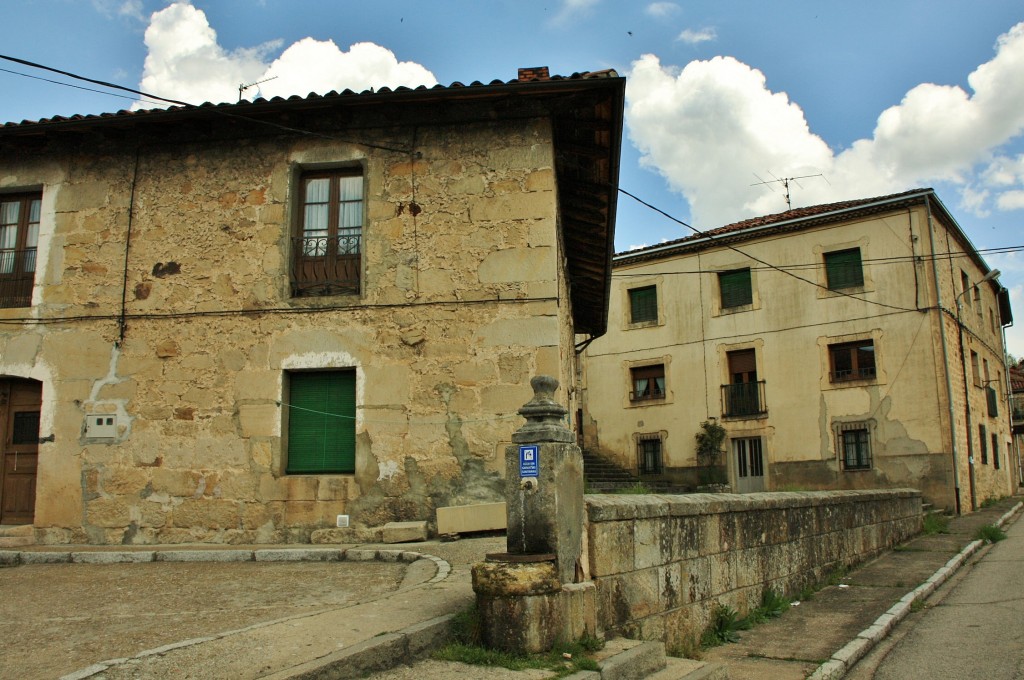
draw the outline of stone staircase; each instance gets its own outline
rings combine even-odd
[[[30,524],[24,525],[0,525],[0,549],[35,545],[34,527]]]
[[[587,493],[610,493],[634,487],[641,484],[652,492],[657,493],[674,493],[679,492],[670,482],[659,479],[642,478],[599,455],[589,451],[582,451],[584,466],[584,476]]]

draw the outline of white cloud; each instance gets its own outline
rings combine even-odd
[[[681,8],[676,3],[670,2],[653,2],[648,5],[645,10],[647,14],[657,18],[667,18],[676,14],[679,13]]]
[[[124,17],[134,19],[141,22],[145,21],[145,16],[143,11],[142,0],[92,0],[93,6],[96,10],[109,17]]]
[[[957,86],[922,84],[911,89],[899,104],[880,114],[872,137],[858,140],[837,154],[811,131],[801,108],[784,93],[769,90],[763,73],[728,56],[692,62],[682,70],[662,65],[655,55],[645,55],[633,64],[627,86],[627,121],[630,138],[642,154],[641,163],[660,172],[672,187],[688,198],[697,225],[711,227],[754,215],[786,209],[780,193],[770,193],[763,187],[749,187],[756,173],[772,172],[781,177],[824,173],[830,182],[807,180],[794,194],[794,206],[895,192],[937,181],[953,182],[966,190],[965,204],[979,213],[994,207],[1005,210],[1024,207],[1024,161],[996,157],[999,148],[1022,134],[1024,123],[1024,27],[1022,22],[998,39],[994,58],[969,74],[970,94]]]
[[[152,15],[144,37],[148,50],[140,89],[150,93],[195,104],[209,101],[216,103],[237,101],[239,85],[275,78],[258,86],[264,97],[302,95],[348,89],[359,91],[369,88],[428,85],[436,84],[436,78],[424,67],[413,62],[400,62],[389,49],[370,43],[356,43],[346,53],[333,42],[305,38],[291,45],[272,62],[268,55],[282,46],[280,41],[229,51],[222,47],[204,12],[183,1],[179,1]],[[256,95],[256,89],[245,92],[248,99]]]
[[[601,0],[563,0],[562,6],[558,13],[551,19],[551,24],[561,24],[570,19],[578,15],[587,13],[593,7]]]
[[[681,32],[677,38],[677,40],[693,45],[695,45],[717,39],[717,34],[715,28],[705,28],[698,30],[686,29]]]

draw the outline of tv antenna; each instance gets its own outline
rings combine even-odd
[[[243,97],[243,92],[248,89],[269,81],[278,78],[278,76],[273,76],[268,78],[248,84],[239,84],[238,88],[239,94],[239,102],[241,102]]]
[[[755,173],[752,174],[760,181],[749,186],[769,185],[776,183],[782,183],[784,190],[784,196],[787,206],[787,210],[792,209],[791,202],[790,182],[794,182],[798,187],[803,188],[797,180],[816,177],[822,177],[828,184],[828,180],[820,173],[810,175],[791,177],[777,178],[773,173],[769,172],[773,179],[765,181]],[[771,189],[770,185],[768,188]]]

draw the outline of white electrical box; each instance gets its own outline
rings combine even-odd
[[[91,414],[86,417],[86,437],[91,438],[115,438],[117,435],[117,416],[114,414]]]
[[[336,526],[339,528],[349,528],[349,515],[345,515],[339,514],[336,520]]]

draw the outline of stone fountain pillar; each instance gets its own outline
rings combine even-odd
[[[569,640],[596,633],[595,592],[593,583],[581,583],[584,571],[581,564],[584,517],[583,496],[584,487],[582,455],[572,432],[562,424],[567,410],[553,399],[559,381],[549,376],[538,376],[530,380],[535,396],[518,411],[528,421],[512,436],[513,444],[506,449],[507,552],[488,555],[486,561],[473,566],[473,585],[482,622],[485,645],[510,651],[536,652],[549,650],[558,639]]]

